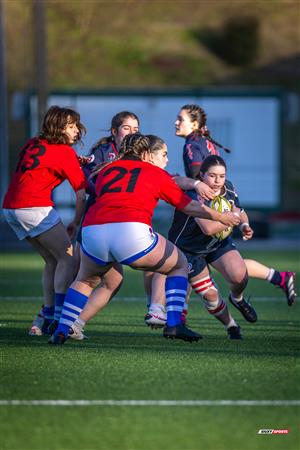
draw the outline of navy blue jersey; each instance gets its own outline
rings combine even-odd
[[[83,168],[84,173],[88,181],[88,187],[87,192],[89,196],[87,208],[94,202],[96,196],[95,191],[95,180],[89,178],[91,173],[96,167],[96,166],[105,162],[109,162],[114,160],[118,156],[118,152],[114,143],[112,141],[107,143],[101,144],[94,148],[91,153],[92,160],[85,166]]]
[[[103,163],[113,161],[118,156],[118,152],[114,142],[111,141],[107,143],[99,144],[97,147],[93,148],[89,156],[92,157],[90,162],[83,167],[84,174],[88,182],[88,186],[86,190],[89,195],[86,204],[84,217],[90,206],[94,204],[96,200],[95,183],[97,177],[90,178],[91,173],[98,165]],[[77,237],[77,241],[81,243],[81,235],[82,227],[80,227]]]
[[[205,235],[197,224],[195,218],[191,216],[188,216],[179,210],[175,210],[171,227],[168,234],[168,239],[172,242],[184,252],[187,252],[193,254],[203,255],[215,250],[221,245],[222,241],[214,236]],[[228,200],[233,205],[239,208],[241,208],[237,194],[231,182],[226,179],[225,186],[225,190],[222,196]],[[198,200],[198,194],[193,190],[185,192],[194,200]],[[205,204],[209,205],[210,201],[205,201]]]
[[[183,159],[186,177],[194,178],[192,170],[192,166],[198,166],[200,170],[201,165],[205,158],[211,155],[219,155],[219,153],[211,142],[197,133],[191,133],[186,139],[183,151]]]
[[[113,141],[107,143],[101,144],[95,148],[93,149],[92,153],[94,156],[94,164],[96,165],[100,164],[104,162],[113,161],[118,155],[118,151]]]

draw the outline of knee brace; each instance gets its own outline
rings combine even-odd
[[[208,312],[213,315],[216,316],[217,316],[223,313],[224,309],[226,308],[226,304],[223,299],[218,296],[218,299],[214,301],[208,301],[207,299],[203,298],[204,305]]]
[[[217,291],[216,287],[215,286],[214,281],[209,275],[205,277],[197,280],[191,283],[191,285],[195,293],[202,296],[209,290],[212,289],[216,291]]]

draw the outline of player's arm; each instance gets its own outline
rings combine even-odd
[[[159,194],[159,198],[174,206],[187,215],[207,219],[219,221],[228,226],[238,225],[240,222],[239,214],[228,212],[221,213],[208,207],[201,202],[193,200],[184,193],[177,185],[170,175],[163,171],[160,172],[161,180]]]
[[[229,228],[219,221],[215,221],[204,219],[199,218],[195,218],[196,223],[204,234],[210,236],[210,235],[214,235],[223,231],[227,230],[227,228]],[[241,211],[240,207],[236,207],[234,204],[232,207],[232,212],[241,219]]]
[[[240,224],[240,217],[238,213],[232,212],[225,212],[221,213],[208,207],[205,205],[200,203],[199,201],[191,200],[185,207],[181,209],[185,214],[200,218],[218,221],[227,226],[234,226]]]
[[[244,210],[240,210],[239,215],[240,213],[241,222],[239,226],[239,228],[242,234],[243,238],[243,240],[250,240],[253,236],[254,232],[249,223],[249,219],[247,214]]]
[[[207,200],[211,200],[214,198],[215,194],[213,190],[206,184],[198,179],[199,180],[195,180],[195,179],[182,176],[177,176],[177,175],[173,177],[173,178],[176,183],[181,189],[186,190],[192,190],[194,189],[203,199]]]
[[[200,173],[201,163],[197,164],[198,163],[192,163],[194,164],[190,164],[189,167],[191,173],[191,177],[194,179],[199,179]]]
[[[219,221],[207,220],[208,219],[195,218],[196,223],[204,234],[209,236],[223,231],[227,229],[228,227]]]
[[[69,235],[71,240],[75,237],[77,230],[78,226],[79,226],[85,210],[86,198],[86,194],[85,189],[81,189],[76,192],[75,214],[73,220],[71,221],[67,227],[67,231]]]

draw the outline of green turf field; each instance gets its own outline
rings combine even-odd
[[[85,328],[90,339],[83,342],[68,341],[63,347],[48,346],[46,337],[31,337],[27,335],[29,325],[40,304],[41,291],[40,282],[42,263],[38,257],[30,253],[1,255],[0,270],[1,299],[0,304],[0,365],[1,383],[0,406],[0,449],[121,450],[188,450],[299,449],[299,406],[291,403],[300,398],[297,353],[299,346],[299,303],[288,308],[283,293],[266,282],[251,280],[247,288],[259,317],[257,324],[248,324],[231,306],[231,311],[242,327],[244,341],[229,341],[222,326],[204,310],[199,300],[193,298],[188,317],[190,327],[203,334],[203,340],[193,344],[162,339],[160,330],[151,331],[142,323],[145,309],[142,274],[127,269],[125,282],[116,299]],[[245,256],[255,258],[280,270],[288,269],[296,271],[300,280],[299,255],[295,252],[244,252]],[[86,400],[84,405],[33,405],[32,400]],[[288,429],[290,433],[283,435],[258,434],[259,429]],[[8,404],[2,401],[27,400],[30,404]],[[227,288],[216,275],[225,297]],[[253,401],[254,405],[244,405],[236,401]],[[164,400],[174,402],[170,404],[158,403]],[[146,403],[137,405],[142,399]],[[221,406],[222,400],[229,401]],[[183,400],[192,402],[184,405]],[[283,402],[276,405],[275,400]]]

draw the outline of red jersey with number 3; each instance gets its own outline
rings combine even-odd
[[[51,197],[53,189],[67,179],[70,183],[75,192],[85,187],[85,178],[82,170],[79,164],[76,153],[73,148],[68,145],[62,144],[50,144],[46,141],[41,139],[34,138],[29,140],[20,153],[17,168],[4,199],[3,208],[10,209],[45,206],[53,206],[53,202]]]
[[[153,212],[159,199],[163,200],[179,209],[184,208],[191,200],[176,184],[168,173],[164,170],[152,164],[135,159],[121,159],[110,164],[102,169],[97,177],[96,186],[96,190],[97,198],[95,203],[88,209],[82,226],[119,222],[138,222],[147,224],[151,226]]]

